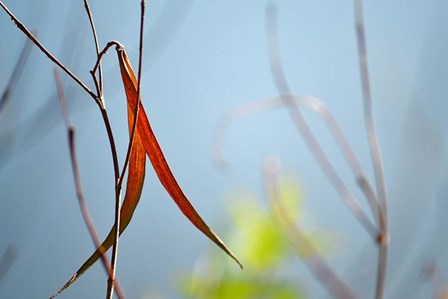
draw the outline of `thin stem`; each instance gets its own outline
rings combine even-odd
[[[98,103],[98,97],[77,77],[66,67],[47,50],[35,37],[12,13],[3,3],[4,2],[0,1],[0,5],[3,9],[10,17],[13,22],[17,27],[20,30],[44,53],[50,60],[56,64],[67,74],[77,83]]]
[[[119,235],[120,216],[121,204],[121,190],[116,187],[116,191],[115,220],[114,231],[115,237],[112,251],[111,262],[111,266],[109,274],[107,292],[106,299],[112,299],[113,295],[115,282],[116,278],[116,268],[118,255]]]
[[[113,160],[114,169],[115,201],[115,223],[114,227],[115,231],[115,236],[111,260],[111,269],[110,267],[108,282],[106,298],[111,299],[113,296],[116,273],[116,268],[118,253],[118,244],[120,221],[121,199],[121,187],[119,186],[120,174],[117,152],[111,127],[104,100],[101,82],[99,84],[95,74],[98,67],[101,73],[101,59],[112,45],[121,46],[121,44],[115,41],[107,43],[106,47],[100,52],[98,52],[97,61],[91,72],[90,71],[96,87],[99,91],[100,96],[99,103],[100,109],[107,132]]]
[[[106,298],[112,298],[114,291],[116,272],[116,268],[118,253],[118,245],[119,233],[120,221],[121,199],[121,186],[119,185],[120,177],[120,173],[116,148],[112,131],[103,96],[103,90],[102,81],[98,82],[95,72],[98,68],[100,75],[102,72],[101,61],[102,57],[106,54],[110,47],[115,46],[121,46],[120,42],[114,41],[108,42],[104,49],[100,53],[97,43],[96,33],[92,19],[91,23],[94,34],[94,38],[96,43],[97,59],[96,63],[90,73],[92,77],[99,94],[99,99],[98,103],[107,132],[112,155],[114,169],[115,201],[115,223],[114,227],[115,231],[115,236],[111,259],[111,266],[109,272]],[[89,18],[90,20],[91,18],[90,10],[87,3],[86,9],[88,10]]]
[[[91,12],[90,7],[88,0],[84,0],[84,4],[89,20],[91,27],[96,49],[97,57],[100,53],[99,48],[99,44],[97,35],[93,19]],[[98,74],[99,80],[99,85],[97,85],[97,89],[99,97],[102,98],[103,90],[103,77],[101,64],[99,64],[99,70]]]
[[[375,296],[376,299],[382,299],[384,296],[388,252],[389,232],[388,223],[387,200],[384,173],[382,159],[377,134],[373,120],[372,105],[372,100],[368,68],[367,49],[365,35],[362,0],[355,0],[354,4],[356,28],[356,32],[361,80],[363,94],[364,110],[364,117],[367,134],[375,176],[377,194],[379,207],[379,222],[381,234],[378,238],[379,253],[378,262],[377,278]]]
[[[367,50],[365,38],[365,33],[362,8],[362,0],[355,0],[356,27],[357,41],[359,57],[359,62],[364,104],[364,115],[366,127],[374,168],[377,187],[378,197],[382,206],[382,209],[386,209],[387,203],[383,164],[377,135],[373,120],[372,105],[372,101],[368,68],[367,54]]]
[[[97,60],[95,65],[91,72],[90,72],[93,78],[94,82],[96,86],[100,91],[101,95],[98,99],[97,103],[100,109],[102,115],[103,121],[105,125],[108,137],[112,155],[114,171],[115,184],[115,188],[120,176],[118,157],[111,125],[109,119],[102,94],[102,88],[96,79],[95,72],[100,66],[101,61],[102,57],[106,54],[109,48],[113,46],[122,46],[118,41],[112,41],[107,43],[106,47],[100,52],[98,54]]]
[[[135,138],[137,125],[138,115],[141,98],[140,98],[142,66],[143,50],[144,19],[145,13],[145,0],[141,0],[141,5],[140,31],[139,46],[139,53],[138,76],[138,80],[136,106],[134,110],[134,116],[132,128],[125,161],[122,170],[121,174],[117,182],[117,190],[120,194],[122,189],[122,184],[129,162],[130,156]],[[114,243],[113,247],[112,260],[112,270],[110,278],[111,282],[109,284],[108,289],[107,298],[112,299],[115,274],[116,262],[118,251],[118,243],[120,232],[120,203],[118,198],[116,207],[115,230]]]
[[[109,141],[112,154],[114,171],[115,181],[117,181],[119,177],[119,166],[117,156],[117,152],[115,144],[112,130],[108,115],[106,110],[104,106],[102,105],[101,104],[100,109],[102,115],[103,121],[105,125]]]
[[[84,220],[94,244],[95,248],[99,248],[101,244],[99,237],[92,219],[89,212],[84,196],[76,152],[75,139],[75,128],[70,124],[68,111],[65,99],[65,97],[59,72],[55,68],[54,73],[58,95],[65,125],[67,130],[68,136],[70,156],[71,160],[75,184],[76,191],[81,212]],[[111,267],[107,259],[106,255],[101,255],[101,260],[107,274],[109,274]],[[124,293],[117,279],[115,285],[118,297],[122,299],[125,299]]]
[[[92,77],[99,94],[99,105],[106,128],[112,154],[114,168],[115,186],[115,223],[114,227],[115,231],[115,236],[111,259],[111,267],[109,273],[106,297],[107,299],[111,299],[113,297],[116,275],[116,269],[118,253],[119,230],[120,224],[121,196],[121,186],[119,185],[120,177],[120,173],[116,149],[114,139],[103,96],[102,68],[101,63],[102,58],[112,46],[122,46],[119,42],[114,41],[108,42],[104,49],[100,53],[96,32],[90,10],[87,0],[85,0],[85,5],[91,25],[94,37],[97,55],[97,60],[92,71],[90,71]],[[95,75],[97,68],[99,75],[99,83]]]
[[[113,296],[115,284],[116,270],[118,251],[118,245],[119,231],[120,221],[121,199],[121,188],[120,184],[118,163],[116,151],[114,143],[111,142],[111,148],[114,158],[115,186],[115,237],[111,261],[111,267],[108,272],[108,282],[106,298],[111,299]],[[107,51],[107,49],[113,44],[109,43],[104,50],[100,53],[98,40],[95,27],[88,0],[84,0],[84,5],[90,22],[94,40],[97,57],[97,62],[93,70],[90,72],[97,90],[98,95],[100,99],[100,107],[110,140],[113,140],[113,135],[110,128],[108,116],[105,107],[105,103],[103,97],[103,84],[102,71],[101,58]],[[98,67],[98,72],[99,82],[97,79],[95,72]]]

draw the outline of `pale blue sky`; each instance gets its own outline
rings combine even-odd
[[[332,262],[364,294],[371,293],[370,274],[361,275],[353,265],[355,256],[372,260],[376,253],[362,250],[371,242],[346,209],[316,165],[285,111],[264,112],[241,120],[231,126],[228,133],[226,155],[233,166],[231,174],[223,175],[213,167],[209,154],[214,129],[221,115],[238,105],[277,94],[269,68],[265,34],[265,1],[148,1],[142,89],[143,101],[155,132],[178,181],[204,218],[225,238],[225,226],[221,226],[223,208],[234,190],[243,187],[263,197],[260,179],[260,163],[265,155],[274,153],[280,157],[286,170],[297,174],[305,187],[307,203],[324,228],[332,228],[344,236],[343,253]],[[365,2],[366,33],[374,102],[374,114],[383,151],[390,205],[393,239],[387,289],[387,298],[404,298],[409,290],[419,299],[429,297],[429,284],[421,284],[419,268],[426,260],[439,259],[443,271],[448,271],[447,257],[438,251],[447,246],[446,221],[437,213],[448,194],[442,183],[447,181],[446,124],[448,87],[448,26],[445,15],[448,8],[446,1],[382,1]],[[92,244],[80,214],[75,194],[66,138],[52,74],[53,65],[34,47],[12,100],[0,114],[0,255],[10,242],[18,246],[18,258],[0,286],[0,298],[46,298],[67,280],[92,251]],[[352,1],[295,1],[279,0],[279,41],[286,74],[293,92],[321,98],[334,113],[366,170],[373,179],[364,130]],[[129,298],[145,298],[145,294],[157,293],[166,298],[176,298],[175,283],[181,272],[190,270],[196,259],[206,252],[209,242],[184,219],[157,180],[152,170],[148,170],[141,202],[120,246],[119,277]],[[94,48],[82,1],[57,1],[53,0],[5,1],[6,5],[28,28],[38,30],[41,42],[93,89],[89,72],[95,61]],[[98,230],[104,236],[113,222],[113,188],[112,165],[104,128],[95,103],[63,75],[69,101],[70,117],[77,130],[77,147],[87,201]],[[101,47],[114,38],[124,45],[136,70],[138,57],[139,1],[91,1]],[[111,50],[104,61],[106,99],[121,160],[125,153],[127,134],[124,95],[119,78],[116,54]],[[25,39],[3,11],[0,15],[0,92],[6,84]],[[99,298],[105,293],[105,278],[102,267],[97,265],[59,298]],[[317,117],[306,114],[317,136],[349,185],[355,191],[355,185],[333,142]],[[316,286],[316,296],[322,294],[322,289]],[[304,272],[304,282],[311,278]]]

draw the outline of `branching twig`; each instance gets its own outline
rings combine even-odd
[[[116,148],[113,133],[107,112],[105,107],[105,103],[102,97],[102,74],[99,84],[93,71],[92,75],[98,94],[94,94],[91,90],[64,65],[51,54],[34,36],[12,13],[0,0],[0,5],[11,18],[13,22],[36,46],[53,62],[57,65],[84,89],[95,101],[100,109],[104,124],[105,125],[110,146],[112,156],[115,180],[114,179],[115,191],[115,197],[118,207],[118,219],[119,219],[121,192],[117,189],[117,184],[120,175]],[[94,68],[100,67],[100,60],[102,55],[99,51],[96,33],[88,4],[86,1],[85,6],[88,13],[92,28],[96,45],[96,50],[98,58],[97,63]],[[114,262],[111,268],[111,274],[109,273],[110,277],[114,278]],[[113,281],[114,279],[109,279],[109,281]]]
[[[4,11],[8,14],[15,25],[20,30],[36,45],[50,60],[56,64],[66,73],[77,83],[96,101],[99,101],[96,95],[77,77],[64,65],[49,52],[35,37],[12,13],[3,3],[4,2],[0,1],[0,5]]]
[[[112,157],[114,166],[115,180],[117,182],[119,175],[119,171],[117,155],[113,134],[104,103],[99,97],[100,96],[94,94],[82,81],[78,78],[64,65],[51,54],[35,37],[12,13],[3,3],[4,2],[0,1],[0,5],[4,11],[8,14],[15,25],[53,62],[57,65],[66,73],[86,91],[94,100],[100,108],[103,120],[106,127],[108,137],[111,149]],[[97,64],[100,62],[98,60]]]
[[[111,266],[108,272],[108,278],[106,298],[111,299],[113,296],[115,284],[117,259],[118,255],[118,245],[120,221],[121,199],[121,189],[119,173],[118,162],[114,160],[115,184],[115,236],[111,260]],[[101,60],[102,56],[106,53],[108,46],[101,53],[99,50],[99,45],[95,27],[88,0],[84,0],[84,4],[91,26],[93,37],[95,42],[95,46],[97,57],[97,62],[93,70],[90,72],[97,90],[99,100],[101,104],[101,108],[105,108],[105,104],[103,96],[103,84]],[[109,123],[108,117],[105,109],[101,109],[105,123]],[[111,149],[116,158],[116,150],[111,142]],[[108,135],[113,139],[113,135],[108,125]],[[96,73],[98,67],[98,72],[99,80],[97,80]],[[105,255],[101,255],[102,259]]]

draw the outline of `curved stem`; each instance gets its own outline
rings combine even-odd
[[[323,121],[339,147],[343,156],[365,196],[375,220],[379,219],[378,214],[378,206],[376,196],[371,185],[366,176],[360,164],[358,159],[338,123],[326,105],[319,99],[311,96],[303,95],[291,95],[293,102],[293,106],[285,108],[308,109],[317,114]],[[229,125],[234,121],[241,117],[268,109],[283,108],[285,105],[281,95],[247,103],[232,110],[222,116],[219,121],[215,129],[214,138],[211,151],[213,161],[217,167],[223,166],[227,166],[228,164],[223,155],[224,141],[224,137]],[[377,238],[378,232],[376,229],[372,234],[373,240]]]
[[[307,145],[318,164],[328,179],[351,212],[369,234],[376,238],[377,234],[377,229],[370,220],[362,209],[359,203],[345,185],[325,154],[308,125],[300,110],[301,109],[288,109],[294,123]],[[266,28],[268,43],[270,65],[275,84],[281,95],[282,100],[287,107],[294,107],[294,100],[290,88],[285,76],[280,56],[278,52],[277,30],[276,7],[269,6],[267,9],[267,21]]]

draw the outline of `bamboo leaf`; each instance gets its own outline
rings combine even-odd
[[[137,132],[142,142],[143,146],[160,181],[166,190],[182,212],[191,222],[194,225],[203,233],[242,267],[242,265],[221,240],[208,226],[196,211],[187,198],[180,187],[171,171],[157,140],[153,132],[142,103],[140,101],[139,114],[137,126]],[[117,51],[122,78],[127,96],[129,109],[134,112],[137,100],[137,80],[125,51],[123,47],[117,47]]]
[[[140,101],[136,131],[130,156],[128,177],[126,189],[126,193],[121,210],[120,217],[120,236],[130,222],[131,218],[140,199],[142,189],[145,175],[145,165],[146,159],[145,155],[147,154],[153,166],[160,181],[171,197],[185,216],[203,233],[242,267],[242,265],[222,241],[208,226],[196,211],[182,191],[171,171],[167,162],[152,130],[150,124],[143,106]],[[137,80],[131,66],[123,47],[117,46],[117,51],[123,83],[127,99],[128,120],[129,130],[131,132],[134,119],[134,113],[137,102]],[[78,270],[62,288],[53,295],[50,299],[55,297],[71,285],[80,277],[113,245],[115,228],[113,227],[103,243]]]

